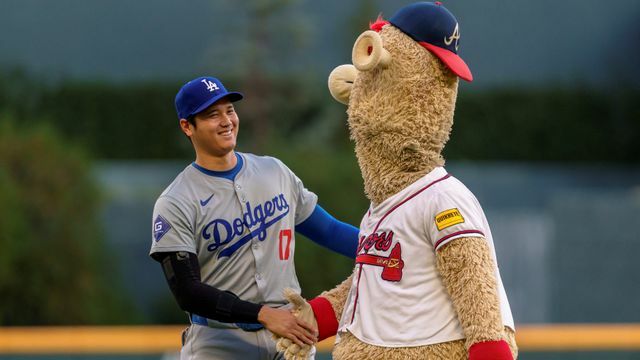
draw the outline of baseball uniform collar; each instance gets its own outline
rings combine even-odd
[[[238,152],[234,152],[237,159],[237,164],[232,169],[224,171],[216,171],[207,169],[199,165],[194,162],[191,165],[196,169],[202,173],[209,176],[228,179],[229,180],[234,181],[237,174],[242,170],[244,162],[243,158]]]
[[[429,186],[433,183],[449,175],[443,167],[437,167],[428,173],[397,193],[386,199],[381,203],[374,207],[373,204],[370,204],[369,212],[373,217],[382,216],[400,203],[415,195],[417,193]]]

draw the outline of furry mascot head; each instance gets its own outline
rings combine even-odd
[[[468,81],[472,80],[471,71],[457,53],[460,37],[459,28],[455,19],[447,9],[437,3],[418,3],[403,8],[388,22],[380,19],[357,39],[352,52],[353,65],[342,65],[332,72],[329,79],[329,88],[335,99],[348,105],[349,125],[357,156],[365,182],[365,192],[371,201],[378,203],[436,167],[444,164],[441,152],[449,137],[452,125],[458,85],[458,76]]]
[[[387,21],[380,18],[356,40],[352,53],[353,65],[340,65],[329,76],[329,89],[335,99],[347,105],[349,129],[371,207],[362,220],[354,273],[339,286],[309,301],[308,312],[312,311],[322,338],[337,333],[338,339],[333,354],[334,359],[511,359],[517,356],[511,313],[497,267],[493,242],[484,213],[472,193],[460,182],[444,170],[442,152],[452,129],[459,77],[470,82],[473,76],[464,61],[457,55],[461,34],[457,19],[440,3],[421,2],[404,7]]]

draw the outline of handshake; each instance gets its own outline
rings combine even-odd
[[[284,296],[293,306],[291,310],[275,309],[265,306],[261,309],[258,320],[269,330],[273,333],[273,337],[276,342],[276,349],[284,354],[284,358],[288,360],[305,360],[315,353],[312,345],[318,341],[318,325],[316,321],[314,313],[310,304],[292,289],[286,288],[284,291]]]

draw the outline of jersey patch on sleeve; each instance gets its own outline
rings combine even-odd
[[[154,221],[153,230],[154,238],[156,242],[160,241],[161,238],[172,228],[168,221],[161,216],[159,214]]]
[[[457,224],[464,223],[464,218],[457,208],[453,208],[439,213],[435,216],[435,223],[439,231],[441,231],[444,229]]]

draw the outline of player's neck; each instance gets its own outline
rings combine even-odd
[[[236,166],[237,162],[237,158],[233,150],[222,156],[216,156],[207,154],[197,153],[195,163],[200,166],[206,169],[216,171],[226,171],[231,169]]]

